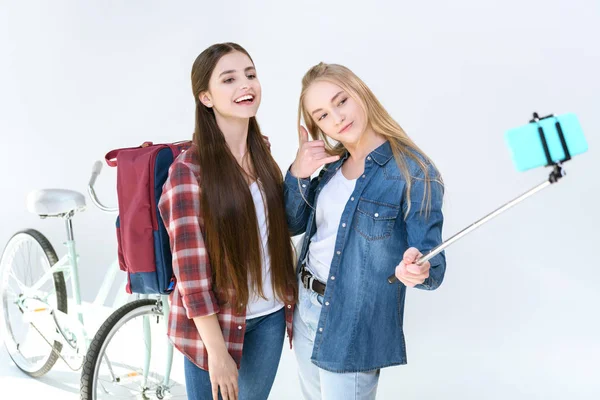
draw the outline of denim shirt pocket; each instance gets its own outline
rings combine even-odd
[[[361,197],[359,200],[353,223],[353,227],[361,236],[370,241],[377,240],[381,240],[390,237],[392,231],[400,210],[399,206],[367,199]]]

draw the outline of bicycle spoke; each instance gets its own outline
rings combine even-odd
[[[116,377],[113,370],[112,365],[106,353],[104,354],[104,358],[106,361],[108,366],[109,372],[110,370],[111,377],[113,381],[116,381]]]
[[[7,287],[6,290],[6,294],[9,295],[13,295],[8,298],[12,300],[14,299],[16,299],[20,296],[9,287]]]
[[[22,282],[20,281],[16,275],[15,275],[13,270],[11,269],[10,268],[9,274],[9,278],[12,277],[19,287],[21,289],[24,291],[26,291],[28,287]]]
[[[27,251],[27,255],[26,266],[32,267],[31,266],[31,244],[29,243],[27,244],[28,248]],[[32,286],[32,279],[33,281],[31,268],[27,268],[29,269],[25,269],[26,274],[25,279],[26,282],[28,277],[29,279],[28,286]]]

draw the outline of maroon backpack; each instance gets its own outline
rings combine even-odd
[[[138,147],[111,150],[105,157],[107,164],[112,167],[117,167],[117,192],[119,212],[116,223],[118,246],[118,257],[121,270],[126,271],[128,280],[126,289],[128,293],[153,294],[168,294],[173,290],[175,282],[173,275],[169,236],[159,215],[158,204],[170,166],[177,156],[191,145],[189,141],[170,144],[154,144],[148,141]]]

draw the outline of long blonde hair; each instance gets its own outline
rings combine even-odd
[[[407,208],[405,214],[405,219],[410,210],[411,202],[410,194],[413,179],[425,179],[424,194],[420,212],[425,208],[426,216],[429,212],[431,203],[431,182],[435,181],[443,186],[443,181],[432,160],[412,141],[401,127],[389,114],[366,84],[347,67],[337,64],[327,64],[322,62],[309,69],[303,78],[298,113],[298,130],[303,119],[309,133],[314,140],[323,140],[328,154],[341,156],[347,151],[341,143],[332,145],[329,139],[319,128],[303,105],[304,98],[310,86],[317,81],[326,81],[338,85],[350,96],[359,102],[365,111],[367,118],[367,126],[373,129],[373,131],[385,137],[389,142],[396,162],[406,181],[406,196]],[[423,178],[411,177],[407,164],[407,157],[413,160],[423,172]],[[434,172],[434,176],[430,176],[430,172]]]

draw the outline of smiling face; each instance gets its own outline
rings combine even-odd
[[[355,144],[359,142],[367,129],[367,117],[364,108],[360,102],[339,86],[333,82],[322,80],[318,80],[311,84],[304,97],[303,106],[314,122],[323,133],[329,137],[344,144],[345,146]]]
[[[261,88],[254,65],[247,55],[236,50],[223,56],[217,63],[211,75],[207,91],[200,93],[199,99],[204,105],[213,109],[216,114],[225,119],[233,118],[240,119],[247,119],[255,116],[259,107],[261,98]]]

